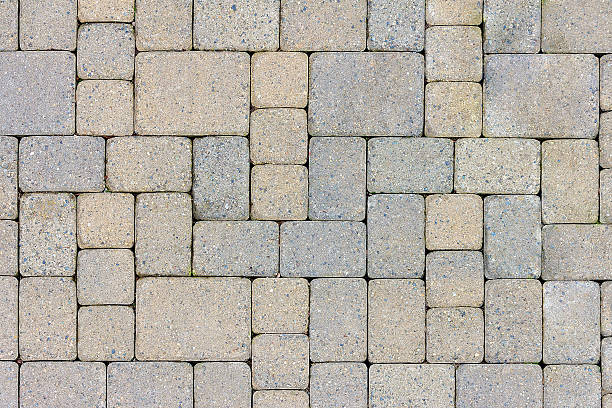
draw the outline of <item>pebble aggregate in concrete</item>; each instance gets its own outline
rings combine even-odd
[[[484,322],[482,309],[462,307],[460,308],[432,308],[427,311],[427,362],[432,363],[477,363],[482,361],[484,353]]]
[[[252,329],[254,333],[306,333],[308,329],[309,313],[309,284],[307,280],[302,278],[260,278],[252,281]]]
[[[601,408],[601,378],[600,367],[593,365],[550,365],[545,367],[543,371],[544,391],[544,408],[552,408],[564,406],[578,406],[586,408]]]
[[[194,365],[194,408],[221,407],[249,407],[251,400],[251,368],[246,363],[240,362],[207,362]]]
[[[424,46],[425,14],[425,0],[369,0],[368,5],[368,31],[367,48],[372,51],[421,51]]]
[[[18,282],[15,277],[1,276],[0,279],[0,360],[13,360],[17,358],[18,354]]]
[[[307,116],[305,111],[301,109],[275,108],[259,109],[252,112],[250,118],[250,159],[253,164],[305,164],[308,157],[308,145]]]
[[[541,24],[541,0],[489,0],[484,2],[483,18],[484,22],[484,32],[483,49],[485,53],[536,53],[540,51]]]
[[[135,0],[135,14],[136,48],[140,51],[167,50],[191,50],[192,44],[193,0]]]
[[[42,2],[34,0],[20,0],[19,5],[19,30],[20,50],[66,50],[71,51],[76,48],[77,38],[77,0],[50,0]]]
[[[433,82],[427,84],[425,90],[425,122],[424,135],[430,137],[480,137],[482,129],[482,85],[472,82]]]
[[[479,82],[482,78],[482,46],[481,31],[479,27],[467,26],[434,26],[427,29],[425,35],[425,74],[427,81],[468,81]]]
[[[135,284],[134,269],[134,256],[132,251],[128,249],[91,249],[79,251],[77,259],[77,296],[80,305],[132,304],[134,300],[134,288]]]
[[[8,220],[2,220],[0,223],[0,275],[17,275],[18,271],[18,235],[19,227],[17,222]]]
[[[77,108],[76,115],[76,128],[78,133],[82,135],[127,136],[133,134],[133,86],[131,82],[110,80],[89,80],[79,82],[76,93]]]
[[[77,75],[82,79],[119,79],[132,80],[134,72],[135,43],[134,30],[131,24],[109,23],[93,23],[80,25],[78,33],[77,52]]]
[[[0,3],[0,51],[12,51],[18,49],[18,15],[19,9],[18,4],[18,0],[8,0]]]
[[[261,334],[252,339],[252,354],[251,358],[253,374],[252,383],[254,389],[304,389],[308,387],[309,379],[309,344],[307,335],[297,334]]]
[[[15,137],[0,136],[0,219],[13,219],[17,218],[18,212],[18,194],[17,181],[18,159],[18,141]]]
[[[295,165],[271,165],[255,165],[251,171],[251,218],[257,220],[305,220],[308,215],[308,170],[305,166]]]
[[[300,52],[263,52],[253,54],[251,58],[251,101],[252,105],[259,108],[276,107],[286,107],[303,108],[307,105],[308,95],[308,55]]]
[[[425,224],[426,238],[426,248],[430,250],[478,250],[482,247],[483,231],[483,202],[480,196],[473,194],[434,194],[426,197],[426,220]]]
[[[484,299],[484,270],[482,253],[475,251],[434,251],[427,254],[426,273],[427,299],[427,306],[431,308],[442,307],[481,307]]]
[[[79,308],[78,317],[78,356],[81,361],[115,361],[119,360],[128,361],[134,357],[134,312],[131,307],[123,306],[89,306]]]
[[[129,248],[133,246],[134,240],[134,195],[125,193],[88,193],[77,196],[77,240],[80,248]]]
[[[19,382],[19,366],[17,363],[10,361],[0,361],[0,395],[6,408],[18,408]]]
[[[367,406],[367,398],[368,370],[365,364],[361,363],[316,363],[312,365],[310,373],[310,408],[332,408],[336,407],[355,408],[363,408]]]

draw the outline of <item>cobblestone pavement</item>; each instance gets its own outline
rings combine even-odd
[[[0,408],[612,408],[612,1],[595,0],[77,0],[0,0]]]

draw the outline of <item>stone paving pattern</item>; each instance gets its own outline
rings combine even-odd
[[[601,0],[0,0],[0,408],[612,408],[612,2]]]

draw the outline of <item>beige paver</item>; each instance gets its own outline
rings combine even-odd
[[[481,307],[484,299],[484,269],[482,252],[473,251],[434,251],[427,254],[426,271],[427,304],[429,308],[442,307]]]
[[[192,42],[193,0],[135,0],[135,12],[136,46],[139,51],[164,50],[189,50],[192,46]]]
[[[132,22],[134,19],[134,0],[80,0],[78,3],[78,17],[80,22]]]
[[[5,51],[12,51],[18,49],[18,12],[19,14],[18,0],[8,0],[0,3],[0,27],[0,50]]]
[[[466,249],[477,250],[481,248],[483,236],[483,203],[481,197],[473,194],[434,194],[426,197],[426,210],[425,233],[426,248],[430,250],[441,250],[446,249],[451,250]]]
[[[82,79],[122,79],[129,80],[133,78],[134,70],[135,44],[134,31],[132,24],[108,23],[91,23],[80,25],[78,33],[77,52],[77,74]]]
[[[367,44],[368,50],[377,51],[422,51],[424,44],[425,18],[425,0],[368,0],[368,35]]]
[[[308,54],[297,52],[263,52],[254,54],[251,58],[251,101],[252,105],[259,108],[276,107],[284,107],[303,108],[307,105],[308,89]]]
[[[1,276],[0,279],[0,360],[13,360],[17,358],[18,354],[18,282],[15,277]],[[2,394],[0,390],[0,401]]]
[[[425,126],[424,130],[425,136],[432,137],[480,137],[482,129],[482,87],[479,83],[467,82],[434,82],[426,85],[425,92]]]
[[[612,223],[612,169],[608,169],[600,171],[600,200],[599,204],[600,208],[599,221],[602,223]]]
[[[250,118],[250,157],[252,164],[305,164],[307,160],[308,146],[307,119],[306,111],[301,109],[279,108],[270,108],[268,109],[258,109],[252,112]]]
[[[0,361],[0,397],[5,405],[6,408],[18,408],[19,400],[19,366],[17,363],[10,361]]]
[[[19,227],[17,222],[8,220],[2,220],[0,223],[0,275],[9,275],[13,276],[18,274],[18,270],[19,257],[18,252],[18,235]]]
[[[89,306],[79,308],[78,315],[78,356],[81,361],[130,361],[134,355],[134,312],[132,308],[127,306]]]
[[[200,363],[194,366],[194,408],[223,407],[251,407],[251,368],[246,363],[240,362],[207,362],[205,363]]]
[[[307,335],[297,334],[261,334],[252,339],[252,381],[254,389],[304,389],[308,387],[309,379],[309,344]]]
[[[612,54],[601,56],[600,61],[600,109],[606,111],[612,110]]]
[[[127,136],[133,134],[133,83],[126,81],[100,80],[80,81],[76,93],[77,108],[76,113],[76,124],[77,132],[82,135]]]
[[[427,29],[425,35],[425,75],[428,81],[470,81],[479,82],[482,78],[482,46],[481,31],[479,27],[467,26],[434,26]]]
[[[261,390],[255,392],[253,395],[253,408],[309,408],[309,394],[303,391],[285,390]]]
[[[35,0],[21,0],[19,4],[19,30],[20,50],[66,50],[71,51],[76,48],[77,38],[77,0],[50,0],[42,2]]]
[[[251,218],[258,220],[305,220],[308,215],[308,170],[305,166],[295,165],[271,165],[255,165],[251,170]]]
[[[612,112],[603,112],[600,117],[599,141],[600,155],[600,166],[604,168],[612,168]]]
[[[366,365],[362,363],[316,363],[311,366],[310,375],[310,408],[332,408],[336,407],[355,408],[365,408],[367,405],[368,387],[368,371]]]
[[[252,329],[254,333],[306,333],[308,329],[309,315],[309,284],[307,280],[302,278],[260,278],[252,281]]]
[[[134,269],[134,256],[132,251],[128,249],[89,249],[79,251],[77,259],[77,295],[79,304],[86,305],[123,304],[128,305],[133,303],[135,282]]]
[[[490,0],[485,2],[483,11],[484,29],[484,37],[483,48],[485,53],[536,53],[540,51],[541,24],[541,0]]]
[[[607,281],[601,283],[600,288],[601,314],[600,318],[601,324],[601,332],[602,336],[612,336],[612,282]]]
[[[602,393],[609,393],[612,389],[612,338],[607,337],[602,339],[601,346],[601,388]]]
[[[544,391],[544,408],[554,408],[564,406],[578,406],[586,408],[601,408],[601,378],[600,367],[593,365],[550,365],[545,367],[543,371]]]
[[[484,351],[484,321],[482,309],[462,307],[460,308],[432,308],[427,311],[427,362],[432,363],[477,363],[483,361]]]
[[[77,199],[77,240],[80,248],[131,248],[134,241],[134,195],[125,193],[89,193],[79,195]]]
[[[17,218],[18,212],[18,190],[17,186],[18,150],[18,143],[17,138],[5,136],[0,136],[0,219],[13,219]]]
[[[426,3],[426,14],[427,24],[432,25],[479,25],[482,21],[482,13],[483,4],[482,0],[428,0]]]

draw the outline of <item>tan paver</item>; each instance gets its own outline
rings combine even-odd
[[[80,305],[132,304],[134,300],[134,288],[135,284],[134,267],[134,256],[132,251],[128,249],[90,249],[79,251],[77,259],[77,296]]]
[[[17,363],[10,361],[0,361],[0,397],[5,404],[5,408],[18,408],[19,400],[19,366]]]
[[[132,308],[127,306],[89,306],[79,308],[78,315],[78,356],[81,361],[130,361],[134,356],[134,312]]]
[[[257,391],[253,394],[253,408],[309,408],[309,394],[303,391],[285,390],[263,390]]]
[[[308,387],[309,379],[309,344],[307,335],[297,334],[262,334],[254,337],[252,341],[252,381],[254,389],[304,389]]]
[[[478,250],[482,247],[483,231],[483,203],[481,197],[473,194],[435,194],[425,197],[426,210],[425,233],[426,248],[430,250],[458,250],[462,249],[469,250]]]
[[[308,215],[308,170],[305,166],[295,165],[271,165],[255,165],[251,170],[251,218],[258,220],[305,220]]]
[[[480,0],[428,0],[426,3],[426,17],[428,25],[479,25],[482,21],[482,14],[483,2]]]
[[[425,126],[424,131],[426,137],[480,137],[482,129],[482,88],[480,84],[471,82],[434,82],[426,85],[425,92]]]
[[[612,110],[612,54],[601,56],[600,61],[600,109],[606,111]]]
[[[544,408],[554,408],[564,406],[578,406],[586,408],[601,408],[601,378],[600,367],[593,365],[550,365],[543,368],[544,382]]]
[[[18,282],[16,278],[7,276],[0,276],[0,360],[13,360],[17,358],[18,354]],[[0,401],[2,394],[0,390]]]
[[[134,13],[135,9],[134,0],[80,0],[78,3],[78,19],[82,22],[132,22],[134,19]]]
[[[19,227],[17,221],[2,220],[0,223],[0,275],[10,275],[12,276],[17,275],[19,258],[18,251],[18,235]]]
[[[136,46],[139,51],[164,50],[189,50],[192,46],[192,22],[193,0],[135,0],[135,12]]]
[[[601,323],[601,332],[602,336],[612,336],[612,282],[607,281],[601,283],[600,287],[601,315],[600,319]]]
[[[600,171],[600,200],[599,204],[600,208],[599,221],[602,223],[612,223],[612,169],[608,169]]]
[[[307,280],[302,278],[260,278],[252,281],[252,329],[254,333],[307,333],[309,318],[309,284]]]
[[[432,363],[477,363],[483,361],[484,351],[484,321],[482,309],[462,307],[463,308],[432,308],[427,311],[427,362]]]
[[[489,0],[484,2],[483,18],[484,22],[484,33],[483,48],[485,53],[536,53],[540,51],[541,24],[541,0]]]
[[[77,54],[77,74],[82,79],[123,79],[128,80],[132,79],[134,72],[135,42],[134,31],[132,24],[108,23],[81,24],[78,31]]]
[[[82,135],[128,136],[133,134],[133,86],[131,82],[125,81],[102,80],[79,81],[76,93],[77,108],[76,113],[76,128],[78,133]]]
[[[17,218],[18,212],[18,190],[17,186],[18,152],[18,143],[17,138],[5,136],[0,136],[0,219],[13,219]]]
[[[482,252],[473,251],[434,251],[427,254],[426,269],[427,303],[429,308],[442,307],[481,307],[484,300],[484,269]]]
[[[368,34],[367,45],[369,51],[422,51],[424,44],[425,18],[425,0],[368,0]]]
[[[18,49],[18,15],[19,9],[18,4],[18,0],[8,0],[0,3],[0,50],[5,51],[12,51]]]
[[[252,105],[259,108],[274,107],[286,107],[303,108],[307,105],[308,83],[308,54],[297,52],[263,52],[254,54],[251,58],[251,101]]]
[[[367,404],[368,390],[367,386],[368,382],[368,371],[366,365],[362,363],[316,363],[311,366],[310,375],[310,408],[332,408],[336,407],[355,408],[365,408]]]
[[[125,193],[90,193],[79,195],[77,199],[77,235],[79,248],[129,248],[133,246],[134,240],[134,195]]]
[[[308,150],[307,115],[305,110],[284,108],[271,108],[267,109],[258,109],[252,112],[250,118],[250,159],[253,164],[305,164],[307,160]]]
[[[603,112],[600,117],[599,141],[600,155],[600,166],[604,168],[612,168],[612,112]]]
[[[194,408],[225,407],[251,407],[251,368],[246,363],[238,362],[208,362],[206,363],[200,363],[194,366]]]
[[[77,0],[49,0],[42,2],[35,0],[19,0],[19,31],[20,49],[25,50],[66,50],[71,51],[76,48],[77,38]]]
[[[434,26],[427,29],[425,35],[425,75],[428,81],[470,81],[479,82],[482,78],[482,46],[481,31],[479,27],[467,26]]]
[[[612,389],[612,338],[608,337],[602,339],[601,346],[601,393],[609,393]],[[608,408],[604,406],[601,408]]]

